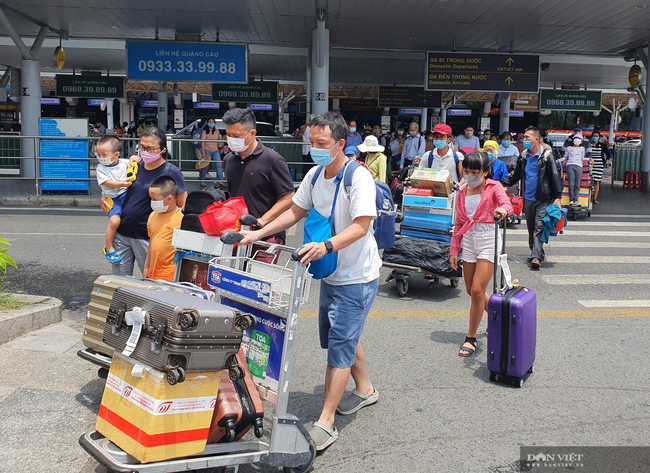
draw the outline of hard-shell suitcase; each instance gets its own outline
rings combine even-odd
[[[104,342],[123,354],[167,373],[169,383],[173,385],[183,381],[185,372],[229,370],[235,363],[235,356],[239,350],[243,331],[253,327],[257,321],[253,316],[220,304],[187,294],[143,290],[128,288],[118,288],[115,292],[109,311],[104,332]]]
[[[233,383],[227,371],[223,372],[215,409],[211,425],[207,443],[213,443],[239,440],[254,426],[254,433],[257,438],[261,438],[263,434],[263,428],[264,408],[257,388],[248,367],[246,358],[241,350],[237,355],[238,365],[245,371],[244,378],[237,379]]]
[[[520,286],[509,287],[511,282],[507,281],[505,287],[501,289],[501,284],[497,280],[498,267],[502,268],[501,274],[503,279],[504,268],[506,273],[506,280],[510,278],[506,255],[499,255],[498,248],[498,240],[499,224],[496,224],[496,242],[495,255],[499,256],[499,261],[495,261],[494,284],[494,294],[490,297],[488,305],[488,335],[487,366],[490,372],[490,380],[511,382],[518,387],[522,387],[527,373],[532,373],[535,360],[537,317],[537,305],[535,292],[531,289]],[[503,246],[505,249],[505,226],[504,224]],[[503,268],[500,263],[502,256],[505,262]]]
[[[92,352],[87,355],[100,354],[110,358],[113,354],[113,348],[106,345],[103,341],[103,335],[109,308],[115,291],[119,287],[129,287],[146,290],[170,291],[177,292],[183,292],[183,288],[165,286],[162,282],[151,280],[144,280],[131,277],[124,277],[109,275],[102,275],[95,280],[91,295],[87,317],[82,338],[84,345]],[[81,357],[87,359],[84,355],[80,352]]]

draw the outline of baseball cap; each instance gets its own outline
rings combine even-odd
[[[349,146],[344,150],[344,154],[347,156],[349,156],[355,154],[361,154],[356,146]]]
[[[433,130],[433,133],[437,133],[445,135],[449,135],[453,132],[450,126],[445,124],[440,123],[435,126]]]

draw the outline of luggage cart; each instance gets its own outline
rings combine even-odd
[[[589,178],[589,185],[586,189],[581,187],[580,192],[580,197],[587,197],[588,206],[584,206],[580,204],[576,205],[571,205],[567,204],[563,205],[567,208],[567,218],[576,221],[580,218],[586,218],[591,216],[593,208],[592,198],[594,190],[594,185],[592,175],[593,167],[588,159],[583,159],[583,174],[585,168],[587,166]],[[565,168],[562,179],[564,184],[564,175],[566,175],[566,168]],[[583,190],[587,190],[587,196],[583,195]],[[568,176],[567,178],[567,186],[568,184]]]
[[[430,287],[440,284],[440,281],[446,277],[416,266],[397,264],[396,263],[384,262],[382,266],[393,270],[386,280],[387,283],[394,279],[396,282],[398,296],[404,297],[408,294],[410,273],[421,273],[430,274],[434,277],[428,287]],[[452,201],[450,210],[452,219],[447,230],[431,230],[420,228],[405,227],[404,230],[408,230],[409,235],[403,235],[402,231],[403,223],[398,232],[398,238],[409,238],[423,240],[429,239],[434,240],[447,240],[453,235],[453,231],[456,219],[456,209],[455,202],[456,190],[449,197]],[[449,278],[452,289],[458,287],[460,278],[458,276]],[[406,210],[421,212],[425,214],[427,210],[418,210],[414,207],[407,207]],[[428,233],[431,236],[422,238],[415,235],[419,234],[423,236]],[[401,213],[403,221],[404,207],[402,206]],[[416,234],[409,233],[416,230]]]
[[[237,256],[215,257],[210,262],[209,284],[215,288],[216,300],[233,307],[244,305],[256,316],[280,319],[280,328],[283,340],[278,354],[280,359],[277,379],[261,379],[254,377],[262,398],[276,405],[269,443],[259,440],[208,444],[202,454],[160,462],[141,464],[96,431],[91,431],[80,437],[80,443],[85,450],[110,471],[151,473],[158,472],[176,472],[209,468],[224,468],[226,472],[237,472],[239,465],[261,463],[276,467],[283,467],[286,472],[307,472],[312,468],[316,455],[316,445],[299,419],[287,411],[293,365],[295,340],[300,309],[307,300],[309,295],[311,276],[301,264],[298,249],[262,242],[255,242],[272,254],[279,251],[288,261],[284,264],[273,264],[256,260],[258,253],[251,255],[251,251],[238,251]],[[227,232],[220,238],[227,246],[241,240],[242,234]],[[258,319],[258,326],[266,326],[266,321]]]

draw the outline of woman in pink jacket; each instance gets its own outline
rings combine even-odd
[[[488,154],[481,152],[472,152],[462,161],[464,182],[457,194],[456,205],[457,216],[450,251],[450,261],[452,268],[457,269],[459,252],[462,246],[463,271],[467,292],[471,297],[470,319],[469,328],[465,341],[459,350],[459,356],[465,357],[472,356],[478,349],[476,334],[489,300],[486,290],[494,271],[495,257],[495,218],[501,220],[513,213],[513,209],[502,185],[492,179],[492,169]]]

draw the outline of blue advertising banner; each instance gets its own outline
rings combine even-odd
[[[210,265],[208,277],[208,285],[215,289],[221,289],[267,304],[269,303],[271,291],[271,286],[267,282],[226,270],[221,267],[218,268]]]
[[[257,325],[252,329],[244,332],[242,340],[242,346],[247,357],[251,373],[257,382],[277,392],[280,374],[286,327],[286,321],[279,317],[236,301],[221,297],[221,303],[228,306],[253,315],[257,318]]]
[[[51,140],[41,139],[40,144],[40,157],[45,158],[67,158],[54,160],[50,159],[40,160],[40,177],[47,180],[41,181],[41,190],[46,191],[89,191],[89,181],[72,181],[48,180],[52,179],[73,179],[78,178],[89,179],[89,162],[85,159],[89,157],[88,140]],[[88,119],[62,118],[41,118],[39,122],[40,136],[80,137],[86,137],[88,133]]]
[[[165,81],[202,81],[216,83],[248,83],[248,49],[246,44],[167,42],[155,41],[149,42],[141,41],[128,41],[127,46],[127,79]]]

